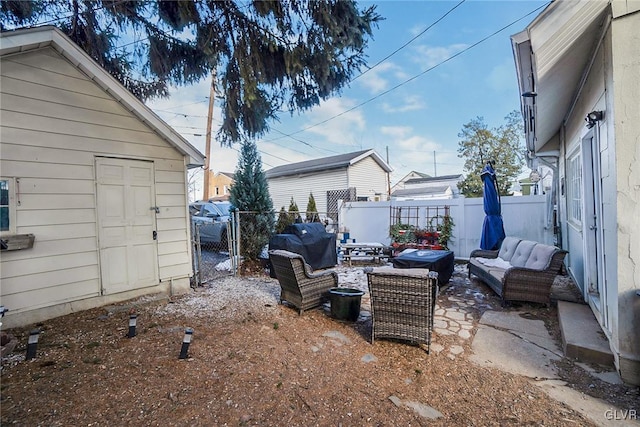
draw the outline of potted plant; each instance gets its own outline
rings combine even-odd
[[[449,215],[443,215],[442,220],[438,226],[439,235],[438,238],[438,243],[444,248],[442,249],[448,250],[448,243],[452,238],[452,230],[455,224],[451,216]]]
[[[391,226],[390,229],[389,234],[393,241],[393,242],[401,244],[412,243],[416,241],[416,236],[414,233],[415,227],[411,225],[407,224],[398,223]]]

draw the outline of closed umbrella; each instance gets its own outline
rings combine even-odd
[[[495,172],[490,161],[488,162],[483,169],[481,173],[481,177],[483,181],[483,192],[484,210],[486,215],[484,220],[480,244],[481,249],[490,250],[496,250],[500,248],[502,242],[505,237],[505,233],[501,213],[501,203],[497,185]]]

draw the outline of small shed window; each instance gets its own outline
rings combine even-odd
[[[14,180],[10,178],[0,178],[0,233],[5,234],[15,232],[15,213],[14,191],[15,193],[14,184]]]

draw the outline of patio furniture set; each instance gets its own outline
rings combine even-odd
[[[396,339],[426,345],[429,352],[436,299],[440,286],[447,283],[453,271],[453,253],[449,251],[416,251],[394,259],[394,268],[385,267],[365,268],[371,304],[372,325],[371,342],[378,338]],[[468,265],[470,278],[472,273],[485,282],[502,298],[503,305],[510,301],[522,301],[549,304],[551,284],[561,268],[563,259],[567,252],[551,246],[507,236],[498,251],[476,250],[472,252]],[[286,301],[298,309],[300,314],[307,310],[321,306],[325,301],[330,300],[332,315],[342,320],[356,320],[359,312],[361,291],[339,287],[337,272],[332,270],[314,271],[302,255],[284,250],[278,249],[269,251],[272,273],[279,281],[281,288],[280,302]]]
[[[371,342],[377,337],[404,340],[427,345],[427,352],[430,344],[435,302],[438,290],[437,273],[424,269],[407,269],[403,270],[383,267],[366,269],[371,302],[371,311],[373,322]],[[328,298],[332,289],[337,293],[346,293],[338,287],[338,277],[335,271],[314,272],[301,255],[282,250],[274,250],[269,252],[272,267],[281,287],[281,302],[286,301],[298,309],[300,315],[306,310],[321,306]],[[359,312],[359,298],[356,308]]]

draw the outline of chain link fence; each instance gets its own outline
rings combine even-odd
[[[270,238],[275,234],[284,231],[287,225],[299,222],[318,222],[324,225],[326,232],[337,233],[337,211],[335,221],[333,213],[324,213],[286,212],[285,216],[278,212],[261,212],[235,211],[226,225],[226,240],[218,244],[208,243],[201,237],[207,234],[202,228],[209,225],[192,223],[191,233],[192,237],[193,276],[192,287],[202,286],[215,279],[229,275],[258,273],[265,272],[268,267],[268,246]]]
[[[224,232],[227,238],[218,243],[210,243],[203,238],[204,232],[203,228],[210,225],[192,222],[191,227],[193,276],[191,286],[194,287],[202,286],[215,279],[234,274],[230,248],[232,242],[229,236],[232,230],[231,221],[226,224]]]

